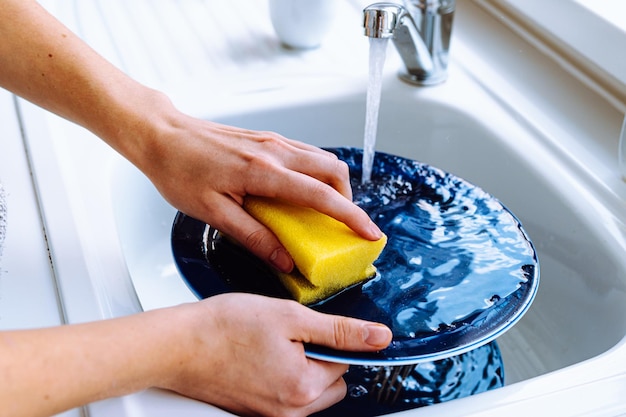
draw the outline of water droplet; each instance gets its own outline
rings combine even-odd
[[[352,398],[359,398],[364,396],[368,394],[368,390],[364,387],[361,385],[349,385],[348,388],[348,396]]]

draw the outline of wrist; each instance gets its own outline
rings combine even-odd
[[[144,172],[152,166],[155,158],[162,158],[161,154],[165,154],[163,139],[166,135],[165,132],[172,129],[180,115],[167,96],[160,92],[146,87],[142,85],[133,83],[133,85],[117,98],[112,99],[104,106],[106,114],[98,117],[91,129],[114,149]]]
[[[158,366],[153,367],[154,374],[150,376],[150,386],[188,394],[189,388],[185,384],[194,379],[189,373],[194,371],[193,361],[197,361],[199,355],[207,356],[206,352],[211,349],[206,344],[207,338],[203,336],[214,332],[210,327],[211,320],[207,320],[212,314],[205,308],[198,308],[198,303],[192,303],[150,312],[153,313],[159,330],[160,346],[156,356],[159,360]],[[203,363],[204,368],[208,366],[208,360]]]

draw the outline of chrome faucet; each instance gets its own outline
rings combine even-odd
[[[400,4],[388,2],[374,3],[364,9],[364,23],[365,35],[371,38],[391,38],[405,65],[406,69],[399,74],[400,78],[412,84],[423,85],[433,85],[443,82],[447,77],[448,56],[455,5],[455,0],[404,0],[404,7]]]

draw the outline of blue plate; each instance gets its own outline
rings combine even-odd
[[[335,362],[373,366],[400,365],[439,360],[473,350],[497,338],[517,322],[531,305],[539,285],[539,267],[536,253],[519,220],[496,199],[477,187],[449,173],[416,161],[383,153],[376,153],[370,184],[360,185],[362,150],[353,148],[328,149],[349,164],[355,203],[362,207],[388,236],[388,243],[376,264],[379,273],[374,279],[311,307],[321,312],[344,315],[384,323],[393,330],[393,341],[385,350],[372,353],[342,352],[314,345],[306,346],[309,357]],[[200,299],[227,292],[242,291],[284,298],[290,298],[268,267],[254,256],[223,238],[217,230],[182,213],[178,213],[173,224],[172,243],[174,258],[186,282]]]

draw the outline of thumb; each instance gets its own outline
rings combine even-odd
[[[362,320],[327,314],[319,313],[323,318],[321,321],[318,317],[309,328],[310,335],[308,342],[332,348],[337,350],[352,351],[374,351],[383,349],[388,346],[392,339],[392,331],[385,325]]]

